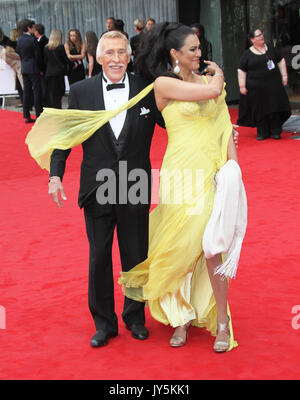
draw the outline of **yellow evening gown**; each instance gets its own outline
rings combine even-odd
[[[217,101],[211,100],[200,102],[170,101],[162,113],[165,121],[168,138],[168,144],[161,168],[159,195],[159,203],[150,214],[149,241],[148,259],[126,272],[122,272],[119,281],[127,297],[147,303],[151,314],[157,321],[176,327],[192,320],[192,325],[205,328],[215,336],[217,332],[217,309],[202,248],[202,241],[204,230],[211,214],[215,190],[213,178],[218,169],[227,161],[227,150],[229,137],[232,133],[232,126],[225,100],[225,89]],[[229,350],[237,346],[233,336],[232,323],[230,318],[231,340]],[[230,311],[228,305],[228,316]]]

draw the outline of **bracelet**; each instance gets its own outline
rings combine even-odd
[[[212,76],[214,77],[216,76],[220,76],[224,77],[224,74],[220,73],[216,73]]]

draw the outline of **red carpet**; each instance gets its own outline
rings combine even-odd
[[[1,267],[0,274],[0,314],[6,316],[6,329],[0,329],[0,379],[226,379],[299,379],[300,339],[299,316],[292,314],[292,308],[300,303],[299,264],[299,141],[290,140],[290,134],[284,132],[282,140],[255,141],[255,129],[241,128],[238,152],[248,198],[249,222],[236,281],[231,282],[230,301],[235,336],[240,346],[229,353],[218,355],[212,351],[213,339],[206,331],[191,328],[188,344],[180,349],[170,348],[168,342],[173,330],[153,320],[147,310],[147,324],[151,337],[143,343],[133,339],[125,328],[120,318],[123,300],[120,287],[115,284],[116,302],[120,333],[105,348],[93,349],[88,345],[95,329],[87,305],[88,249],[82,212],[77,206],[81,148],[75,149],[70,156],[64,182],[68,200],[60,210],[51,202],[47,192],[47,173],[41,170],[30,157],[24,142],[29,126],[24,124],[21,113],[0,111],[1,124],[0,147],[1,151],[0,166],[1,191],[0,224]],[[166,144],[166,133],[158,128],[153,139],[152,154],[153,168],[159,168]],[[115,281],[119,275],[120,265],[117,245],[114,245]],[[233,111],[233,122],[237,114]]]

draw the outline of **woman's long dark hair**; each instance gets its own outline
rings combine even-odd
[[[98,43],[98,39],[96,33],[93,31],[87,31],[85,35],[86,39],[86,52],[90,54],[95,57],[96,57],[96,51]]]
[[[194,35],[195,33],[193,29],[180,23],[163,22],[155,25],[151,30],[144,34],[140,43],[138,56],[134,64],[135,72],[147,80],[151,82],[160,76],[168,76],[181,79],[180,77],[172,72],[172,60],[170,54],[170,49],[180,50],[184,44],[186,37],[190,35]]]
[[[67,35],[66,43],[69,48],[70,51],[72,47],[74,44],[79,54],[81,52],[82,44],[82,39],[80,31],[77,29],[73,28],[68,30]],[[73,30],[76,34],[76,41],[77,42],[73,43],[70,38],[70,34]]]

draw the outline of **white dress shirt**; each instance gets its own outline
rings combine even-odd
[[[114,110],[122,105],[128,101],[129,97],[129,81],[126,73],[125,79],[123,83],[125,84],[125,88],[120,88],[107,91],[106,88],[107,85],[112,83],[103,72],[104,79],[103,80],[103,93],[105,109],[108,110]],[[109,120],[110,125],[117,140],[124,125],[127,113],[127,109],[113,118]],[[123,81],[123,77],[122,80],[117,83],[120,83]]]

